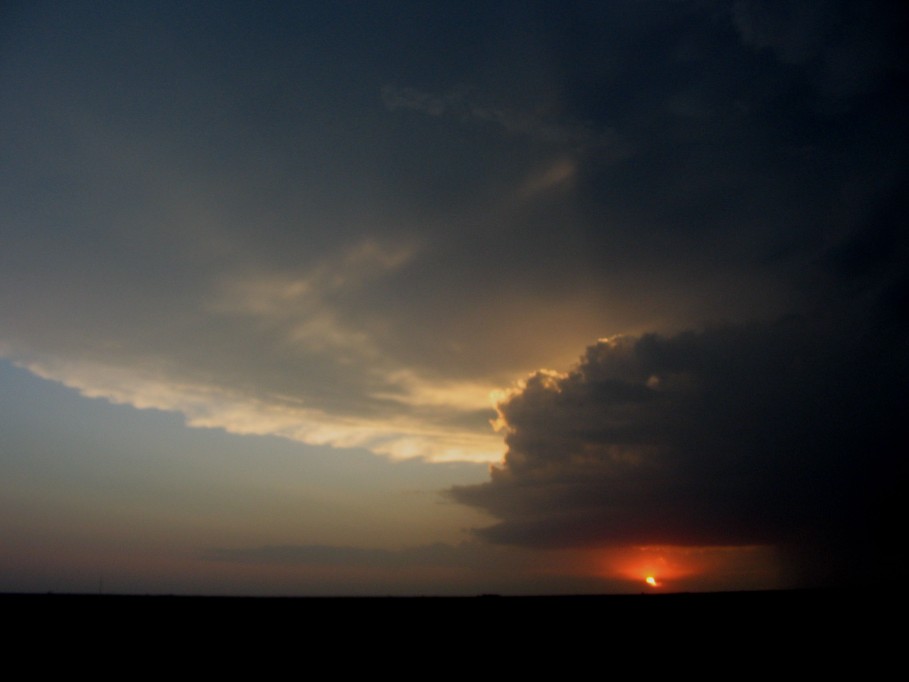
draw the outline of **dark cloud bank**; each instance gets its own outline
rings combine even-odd
[[[577,366],[565,376],[538,372],[499,406],[508,448],[506,459],[485,484],[452,488],[455,500],[487,510],[501,521],[475,533],[492,542],[535,547],[641,544],[722,545],[777,544],[791,563],[791,581],[811,585],[849,582],[880,573],[892,560],[890,548],[898,541],[896,500],[907,474],[904,460],[907,374],[906,325],[836,316],[827,320],[791,318],[768,324],[724,326],[670,336],[656,334],[602,341],[588,348]]]

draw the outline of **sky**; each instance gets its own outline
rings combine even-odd
[[[904,487],[909,371],[909,292],[906,10],[891,2],[704,0],[604,0],[600,2],[32,2],[3,3],[0,27],[0,591],[301,595],[594,593],[867,585],[898,566],[897,497]]]

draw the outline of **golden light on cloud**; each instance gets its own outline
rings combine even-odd
[[[499,462],[503,454],[501,437],[491,431],[483,432],[434,422],[429,415],[333,415],[321,410],[307,407],[303,402],[280,396],[251,396],[221,387],[170,378],[154,368],[113,367],[92,363],[54,361],[19,363],[37,376],[64,384],[87,397],[104,399],[112,403],[130,405],[139,409],[154,409],[181,413],[188,427],[221,429],[231,434],[273,436],[315,445],[329,445],[341,448],[364,448],[396,460],[419,458],[439,462]],[[457,385],[425,397],[431,401],[425,409],[447,410],[465,406],[491,409],[487,387]]]

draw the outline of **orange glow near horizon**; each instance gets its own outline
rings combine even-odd
[[[643,583],[648,590],[669,591],[748,589],[765,589],[779,587],[779,567],[775,550],[766,546],[693,547],[679,546],[608,547],[596,552],[597,573],[604,579],[618,579],[627,584],[627,591],[640,591]]]

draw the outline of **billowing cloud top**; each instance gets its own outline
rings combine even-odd
[[[857,316],[846,320],[793,318],[770,324],[726,326],[669,336],[652,334],[603,340],[590,348],[569,373],[536,372],[499,405],[500,423],[509,449],[503,466],[493,468],[489,483],[452,488],[454,499],[489,511],[501,521],[476,533],[495,542],[527,546],[690,545],[778,545],[788,550],[807,583],[869,575],[887,562],[877,551],[895,527],[896,495],[906,472],[898,454],[907,444],[901,425],[907,405],[906,328],[847,328],[861,319]]]

